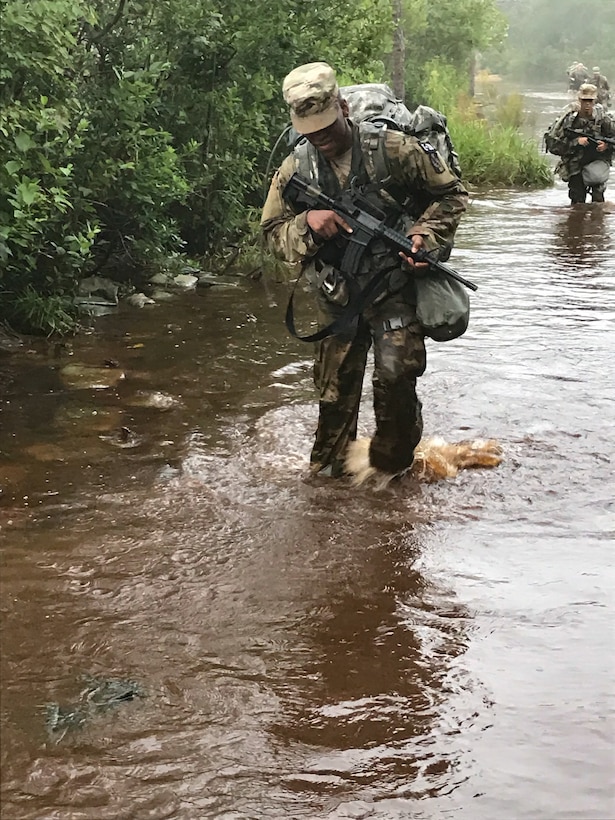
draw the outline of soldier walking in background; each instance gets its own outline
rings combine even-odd
[[[578,91],[581,85],[589,80],[590,74],[589,69],[580,62],[576,61],[571,64],[567,71],[568,77],[568,89],[571,91]]]
[[[592,84],[596,86],[597,92],[597,102],[605,108],[609,108],[610,98],[610,88],[606,76],[600,73],[600,69],[598,66],[594,66],[592,70],[593,73],[589,81]]]
[[[592,202],[603,202],[612,158],[615,146],[615,120],[597,101],[597,90],[594,85],[585,83],[579,89],[577,102],[568,106],[545,134],[545,143],[547,151],[561,158],[555,169],[562,179],[568,182],[569,196],[572,204],[584,203],[589,192]]]

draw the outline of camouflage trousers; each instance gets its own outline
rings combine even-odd
[[[414,451],[423,433],[421,405],[416,392],[416,380],[426,369],[426,353],[423,334],[416,320],[416,308],[402,293],[388,297],[384,302],[364,310],[354,335],[328,337],[317,344],[314,369],[314,381],[319,394],[319,419],[311,456],[311,470],[317,472],[329,468],[333,476],[344,475],[344,460],[349,442],[356,438],[361,395],[368,353],[373,344],[374,351],[373,402],[376,428],[370,446],[370,463],[379,470],[391,473],[401,472],[412,464]],[[336,308],[319,296],[319,308],[323,325],[329,323],[337,314]]]

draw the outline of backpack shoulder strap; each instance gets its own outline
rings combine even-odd
[[[384,148],[388,126],[385,120],[371,121],[366,121],[359,123],[359,132],[361,148],[365,165],[370,181],[382,188],[390,179],[390,171],[387,154]]]
[[[365,121],[359,124],[359,132],[362,154],[365,166],[370,182],[370,190],[380,194],[385,199],[398,215],[404,211],[408,203],[408,193],[405,188],[397,183],[392,173],[390,157],[386,147],[387,136],[389,129],[396,132],[400,131],[396,123],[389,124],[386,120],[381,119],[376,121]]]
[[[386,121],[381,120],[377,122],[364,121],[359,124],[359,136],[362,154],[368,176],[371,182],[382,188],[390,177],[390,173],[387,156],[384,146],[387,129]],[[318,179],[318,155],[316,150],[305,137],[294,146],[293,153],[296,171],[307,180],[313,181]]]
[[[295,165],[295,170],[305,179],[313,182],[318,179],[318,156],[316,150],[307,139],[303,138],[294,146],[293,154]]]

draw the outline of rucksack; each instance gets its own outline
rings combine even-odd
[[[419,105],[412,113],[402,100],[398,98],[387,84],[368,83],[341,87],[340,92],[348,103],[350,119],[361,127],[362,146],[370,175],[374,180],[384,181],[389,175],[384,149],[384,134],[387,128],[399,131],[429,143],[440,153],[457,177],[461,178],[459,159],[452,142],[445,117],[442,113],[426,105]],[[293,149],[299,165],[300,173],[308,179],[312,160],[308,158],[309,143],[291,128],[289,142]]]
[[[373,179],[378,182],[384,181],[388,176],[382,136],[386,127],[405,133],[427,142],[437,149],[455,175],[461,179],[461,170],[458,155],[454,148],[447,125],[446,117],[440,112],[426,105],[419,105],[412,113],[402,100],[398,98],[388,84],[369,83],[341,87],[340,91],[349,104],[350,116],[354,122],[362,124],[366,138],[362,140],[368,168]],[[279,136],[271,151],[267,165],[263,194],[266,195],[272,160],[280,143],[284,140],[295,155],[299,172],[306,178],[312,178],[313,158],[310,154],[308,141],[289,124]]]
[[[458,155],[455,150],[448,129],[446,117],[440,112],[426,105],[419,105],[412,113],[400,98],[396,97],[392,89],[386,84],[369,83],[342,87],[339,91],[349,104],[350,118],[356,123],[370,122],[376,125],[381,124],[428,142],[438,151],[458,178],[462,178]]]

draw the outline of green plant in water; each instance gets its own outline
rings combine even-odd
[[[465,180],[476,186],[487,185],[530,187],[545,187],[552,184],[552,172],[548,163],[539,153],[535,141],[526,138],[515,128],[498,124],[491,125],[484,120],[469,118],[463,118],[453,115],[449,121],[452,137],[460,157]]]
[[[495,116],[496,120],[500,125],[518,129],[522,126],[525,120],[523,105],[523,96],[517,93],[511,93],[497,98]]]
[[[43,333],[49,335],[56,333],[63,335],[74,332],[78,328],[77,311],[69,296],[61,295],[43,295],[38,292],[30,285],[12,297],[5,291],[2,295],[9,305],[8,317],[12,327],[19,331],[27,333]]]
[[[436,58],[428,63],[426,69],[427,79],[426,84],[428,105],[446,114],[454,110],[463,94],[463,90],[466,86],[465,78],[460,77],[459,73],[451,66],[445,64]]]

